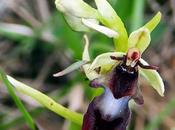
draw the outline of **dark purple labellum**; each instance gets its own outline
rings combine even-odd
[[[106,89],[104,94],[100,96],[95,98],[90,104],[86,113],[84,116],[83,125],[82,130],[126,130],[130,117],[130,111],[128,106],[128,102],[130,99],[131,98],[127,96],[119,99],[115,99],[109,89]]]
[[[122,63],[113,68],[113,69],[110,73],[102,77],[98,78],[95,79],[90,82],[90,86],[93,87],[98,87],[100,86],[106,88],[106,86],[110,89],[113,95],[116,99],[118,99],[125,96],[130,96],[134,98],[141,95],[136,92],[139,92],[138,83],[138,69],[137,67],[133,67],[127,66],[123,63]]]
[[[137,67],[132,67],[134,68],[129,67],[124,64],[120,64],[114,68],[112,72],[111,77],[109,79],[109,86],[115,98],[120,98],[126,96],[131,96],[135,95],[137,87],[138,77],[138,72]]]

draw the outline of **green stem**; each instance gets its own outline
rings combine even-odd
[[[79,125],[82,125],[82,120],[83,118],[81,114],[79,113],[74,112],[55,102],[54,100],[42,93],[37,90],[34,89],[16,80],[10,76],[7,76],[7,77],[10,82],[15,88],[18,91],[22,93],[31,97],[50,110],[63,117]]]

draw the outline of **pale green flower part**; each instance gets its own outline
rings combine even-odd
[[[89,63],[87,64],[82,66],[84,70],[86,77],[90,80],[92,80],[100,76],[99,74],[94,71],[89,71],[89,69],[91,65],[91,63]],[[85,61],[91,61],[89,54],[89,49],[88,51],[89,47],[89,41],[87,35],[84,35],[85,45],[84,50],[82,56],[82,60]]]
[[[111,56],[117,57],[121,57],[128,54],[121,52],[109,52],[98,55],[95,59],[94,59],[92,63],[88,63],[84,65],[80,65],[79,67],[83,67],[85,74],[86,75],[88,79],[92,81],[92,80],[97,78],[102,77],[108,73],[116,66],[120,63],[119,61],[115,61],[111,59]],[[146,79],[153,87],[161,96],[164,96],[164,84],[162,79],[158,72],[156,70],[148,69],[144,69],[140,67],[139,68],[139,74],[146,78]],[[88,50],[89,44],[89,42],[86,35],[85,36],[85,45],[82,58],[82,61],[90,61],[90,58]],[[148,63],[141,58],[140,57],[140,62],[144,65],[148,65]],[[101,68],[99,72],[95,71],[100,67]],[[71,69],[73,70],[77,69],[77,66],[75,69]],[[131,61],[131,63],[130,66],[132,63]]]
[[[121,57],[124,55],[126,55],[126,53],[118,52],[108,52],[97,56],[89,67],[89,69],[85,70],[85,73],[94,73],[96,72],[95,69],[99,67],[101,67],[99,74],[96,73],[96,77],[89,77],[90,80],[94,79],[106,74],[112,70],[112,68],[113,68],[119,64],[121,62],[116,61],[112,61],[110,57],[110,56]],[[157,92],[162,96],[164,96],[164,90],[165,92],[163,80],[162,79],[158,72],[156,70],[148,69],[144,69],[140,67],[139,66],[139,71],[142,76],[146,78],[146,79]],[[140,57],[140,62],[144,65],[148,65],[148,63],[142,59]]]
[[[69,70],[74,70],[82,66],[87,77],[90,80],[100,77],[106,74],[111,71],[113,67],[114,67],[120,63],[111,59],[111,56],[117,57],[121,57],[123,55],[128,55],[126,65],[133,67],[137,64],[138,60],[140,64],[144,65],[148,65],[146,61],[141,58],[141,54],[146,50],[150,43],[151,39],[151,33],[160,21],[161,17],[161,13],[159,12],[147,23],[142,27],[138,29],[133,32],[128,36],[126,29],[122,21],[115,11],[108,2],[107,0],[94,0],[98,9],[93,8],[82,0],[56,0],[57,9],[61,11],[66,17],[69,16],[67,19],[69,25],[74,29],[78,31],[89,31],[90,28],[104,34],[109,37],[114,39],[114,43],[116,52],[110,52],[102,54],[96,57],[92,62],[93,63],[88,62],[87,64],[83,65],[79,64],[79,66],[69,68]],[[140,74],[144,76],[149,82],[158,92],[162,97],[164,94],[164,85],[162,80],[160,76],[156,70],[147,69],[139,68]],[[87,61],[91,61],[88,50],[89,42],[87,36],[85,36],[85,46],[82,58],[82,62]],[[130,52],[134,54],[135,50],[138,56],[134,61],[129,55]]]
[[[89,28],[83,24],[82,23],[82,19],[78,17],[76,17],[70,14],[66,13],[65,15],[64,13],[64,17],[66,21],[73,30],[77,31],[81,31],[88,32],[89,30]],[[94,21],[96,20],[93,21],[98,23],[98,21]]]
[[[98,21],[96,20],[98,16],[98,14],[97,10],[93,8],[84,2],[82,1],[84,0],[56,0],[55,3],[58,10],[62,12],[67,22],[73,30],[78,31],[85,31],[85,32],[89,31],[89,28],[85,26],[82,22],[82,18],[92,19],[94,20],[90,21],[98,24]]]
[[[89,71],[92,71],[99,67],[101,67],[100,73],[105,73],[112,69],[114,66],[119,64],[119,61],[115,61],[110,58],[110,56],[121,57],[125,55],[125,53],[121,52],[106,52],[108,53],[104,53],[102,54],[97,56],[92,63],[89,69]],[[106,60],[107,59],[109,60]]]
[[[112,7],[107,1],[108,0],[95,0],[95,2],[97,6],[100,16],[100,22],[101,22],[106,26],[118,32],[119,33],[119,37],[118,38],[114,38],[114,42],[116,50],[117,51],[126,52],[128,47],[126,43],[127,43],[128,35],[125,27],[124,24],[120,18]]]
[[[148,82],[152,85],[154,89],[156,89],[158,93],[162,96],[164,96],[164,90],[165,92],[164,85],[164,84],[161,77],[157,71],[155,70],[151,70],[140,68],[139,67],[140,74],[144,77],[145,77]],[[142,59],[141,58],[141,61],[144,65],[148,65],[148,63]]]
[[[145,27],[143,27],[131,33],[128,40],[128,48],[132,48],[134,47],[138,48],[141,53],[143,53],[150,43],[151,39],[150,35],[150,31]]]
[[[141,53],[143,53],[149,45],[151,40],[151,38],[150,34],[158,24],[160,21],[161,17],[161,13],[159,12],[147,23],[145,23],[147,24],[137,30],[131,33],[128,40],[128,48],[130,48],[135,47],[139,49]]]
[[[95,30],[111,38],[113,38],[115,47],[115,50],[119,52],[127,52],[128,48],[135,46],[139,49],[141,53],[147,48],[150,42],[151,38],[150,39],[150,34],[160,21],[161,15],[159,11],[155,16],[152,20],[151,20],[144,26],[130,34],[129,38],[125,27],[124,24],[120,18],[112,7],[108,2],[107,0],[94,0],[96,4],[97,8],[97,9],[93,8],[85,2],[82,0],[56,0],[55,3],[58,10],[62,12],[67,22],[71,27],[73,29],[76,31],[82,31],[86,32],[91,30],[89,29],[91,29]],[[99,25],[100,23],[104,25]]]
[[[145,24],[147,25],[143,25],[151,32],[152,32],[160,21],[161,19],[161,13],[159,12],[147,23]]]
[[[53,75],[55,77],[57,77],[62,76],[71,72],[79,68],[79,67],[84,65],[88,63],[88,61],[78,61],[74,63],[70,66],[64,70]]]
[[[160,12],[158,12],[155,17],[151,20],[144,26],[141,28],[131,33],[128,40],[128,48],[135,48],[139,50],[141,54],[144,52],[150,43],[151,39],[150,36],[150,32],[153,31],[153,30],[160,21],[161,17],[161,16]],[[95,68],[101,67],[101,71],[105,72],[104,71],[104,68],[106,73],[110,71],[112,68],[112,66],[116,66],[119,62],[112,62],[110,56],[121,57],[121,55],[127,55],[126,53],[118,52],[109,52],[100,55],[96,57],[89,68],[89,70],[96,70],[95,69]],[[157,90],[158,93],[162,96],[164,96],[164,84],[161,77],[157,71],[155,70],[139,68],[140,74],[145,77],[148,81],[153,87],[153,88]],[[142,59],[140,57],[140,62],[145,65],[148,65],[148,63]],[[87,72],[90,73],[89,71]],[[100,72],[99,74],[101,74]],[[97,77],[99,77],[98,75]],[[131,63],[132,65],[132,62]]]
[[[119,34],[113,30],[110,29],[104,26],[99,25],[94,23],[87,19],[84,19],[83,17],[82,22],[83,24],[90,28],[102,33],[103,34],[104,34],[109,37],[112,38],[118,38],[119,36]]]
[[[62,12],[65,18],[65,19],[72,29],[76,31],[82,31],[87,32],[91,29],[95,30],[111,38],[114,38],[116,45],[119,44],[119,47],[117,47],[117,50],[122,51],[127,50],[126,45],[123,43],[126,43],[128,38],[126,30],[123,23],[120,18],[113,9],[110,5],[106,0],[100,1],[102,2],[96,1],[95,1],[97,5],[98,9],[98,10],[93,8],[82,0],[56,0],[55,3],[58,10]],[[105,10],[101,10],[101,8],[107,9]],[[98,24],[100,23],[104,25],[102,25]],[[107,14],[104,12],[108,12]]]
[[[82,0],[56,0],[55,2],[57,9],[64,13],[67,13],[77,17],[88,18],[92,18],[96,19],[98,17],[98,13],[97,10],[93,8],[87,4]]]

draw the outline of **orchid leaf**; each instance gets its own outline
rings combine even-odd
[[[86,3],[82,0],[56,0],[55,2],[57,9],[61,11],[62,12],[67,14],[68,12],[71,15],[78,17],[89,18],[96,18],[98,17],[98,13],[96,9],[93,8]]]
[[[27,95],[31,97],[37,101],[42,105],[48,109],[65,118],[66,119],[67,119],[79,125],[83,124],[82,123],[82,118],[83,120],[82,114],[74,112],[57,103],[52,99],[46,95],[37,90],[34,89],[26,85],[21,82],[18,81],[10,76],[7,76],[7,78],[9,81],[14,87],[17,91],[23,94]]]
[[[161,77],[157,71],[155,70],[147,69],[139,68],[139,70],[142,76],[146,78],[146,79],[157,92],[162,96],[164,96],[164,92],[165,90],[163,81]],[[140,60],[142,64],[147,65],[148,65],[148,63],[142,59]]]
[[[89,69],[91,70],[89,71],[91,71],[99,67],[101,68],[100,71],[101,74],[104,74],[111,70],[113,66],[118,64],[121,62],[119,61],[118,61],[111,59],[111,56],[119,57],[123,57],[124,53],[120,52],[107,52],[109,53],[104,53],[96,57],[92,63]]]
[[[95,23],[88,19],[82,19],[83,24],[90,28],[99,32],[111,38],[114,38],[112,37],[117,38],[119,36],[117,32],[111,29],[101,25]]]
[[[129,48],[138,48],[141,53],[143,53],[145,50],[149,45],[151,40],[150,33],[148,29],[144,27],[141,28],[131,33],[128,40],[128,44]]]
[[[88,63],[88,61],[78,61],[74,63],[68,67],[66,69],[59,72],[53,75],[55,77],[59,77],[67,74],[75,70]]]
[[[114,30],[119,33],[119,37],[118,38],[114,38],[114,42],[116,50],[117,51],[122,52],[126,52],[128,48],[128,44],[127,43],[128,37],[126,29],[122,21],[110,4],[105,0],[95,0],[100,16],[99,21],[103,23],[106,26]]]
[[[90,62],[89,64],[83,65],[83,67],[86,77],[90,80],[92,80],[100,76],[94,71],[89,71],[89,69],[91,65]],[[89,61],[90,61],[89,50],[88,52],[89,46],[89,41],[87,35],[84,35],[85,44],[82,56],[82,60]]]
[[[151,33],[154,29],[159,23],[161,19],[161,13],[159,12],[147,23],[145,23],[147,24],[143,26],[146,27]]]

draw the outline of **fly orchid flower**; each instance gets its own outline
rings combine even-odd
[[[128,35],[125,28],[123,23],[120,18],[114,10],[106,0],[94,0],[97,6],[97,10],[93,8],[81,0],[56,0],[56,4],[58,9],[62,11],[68,23],[74,30],[79,31],[86,31],[90,28],[102,33],[114,39],[115,48],[115,52],[109,52],[98,55],[93,61],[91,61],[88,50],[89,46],[89,42],[87,37],[85,34],[85,45],[83,53],[82,60],[75,63],[66,69],[60,72],[55,74],[54,76],[61,76],[66,74],[82,66],[87,77],[90,81],[90,87],[103,87],[105,91],[103,94],[95,98],[90,104],[86,113],[84,117],[82,130],[126,130],[127,125],[130,118],[131,113],[129,108],[128,103],[130,99],[134,99],[135,102],[142,105],[144,101],[138,86],[139,74],[146,78],[153,88],[162,96],[164,95],[164,84],[161,77],[157,71],[158,67],[149,65],[146,61],[141,58],[142,54],[146,49],[149,45],[151,40],[150,34],[160,21],[161,17],[161,13],[159,12],[146,24],[142,27]]]

